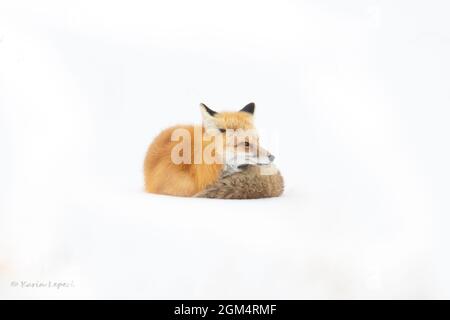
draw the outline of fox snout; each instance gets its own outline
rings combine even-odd
[[[258,157],[262,158],[267,157],[267,159],[270,161],[268,162],[273,162],[275,158],[275,156],[268,151],[260,147],[258,149]]]

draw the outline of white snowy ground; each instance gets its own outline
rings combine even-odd
[[[450,298],[449,220],[449,191],[450,24],[448,17],[450,6],[447,1],[197,1],[127,1],[120,4],[96,1],[1,1],[0,13],[0,298],[268,298]],[[267,148],[277,155],[276,162],[286,179],[286,192],[282,198],[250,201],[227,201],[166,197],[143,193],[141,166],[146,147],[157,133],[168,125],[200,122],[199,101],[216,108],[239,108],[251,101],[257,102],[256,122]],[[68,282],[69,288],[48,288],[48,282]],[[40,288],[21,288],[23,282],[45,286]]]

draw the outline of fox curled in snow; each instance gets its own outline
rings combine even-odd
[[[144,163],[145,191],[152,193],[179,196],[232,199],[248,199],[281,196],[284,187],[283,178],[272,162],[275,157],[259,145],[259,138],[253,123],[255,104],[250,103],[237,112],[216,112],[201,103],[200,107],[203,119],[203,125],[194,126],[190,125],[180,125],[169,128],[161,132],[154,140],[148,148]]]

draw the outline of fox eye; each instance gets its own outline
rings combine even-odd
[[[227,130],[223,128],[219,128],[219,130],[221,133],[225,133],[226,131]]]

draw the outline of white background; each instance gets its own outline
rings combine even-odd
[[[449,207],[450,34],[448,1],[197,1],[2,1],[0,7],[0,298],[268,298],[450,298]],[[142,161],[148,144],[161,129],[177,123],[200,123],[199,102],[218,110],[236,110],[251,101],[256,102],[256,123],[266,145],[277,157],[276,162],[285,177],[286,191],[282,198],[250,201],[227,201],[168,197],[143,193]],[[12,287],[11,281],[43,282],[64,281],[75,285],[68,289]]]

